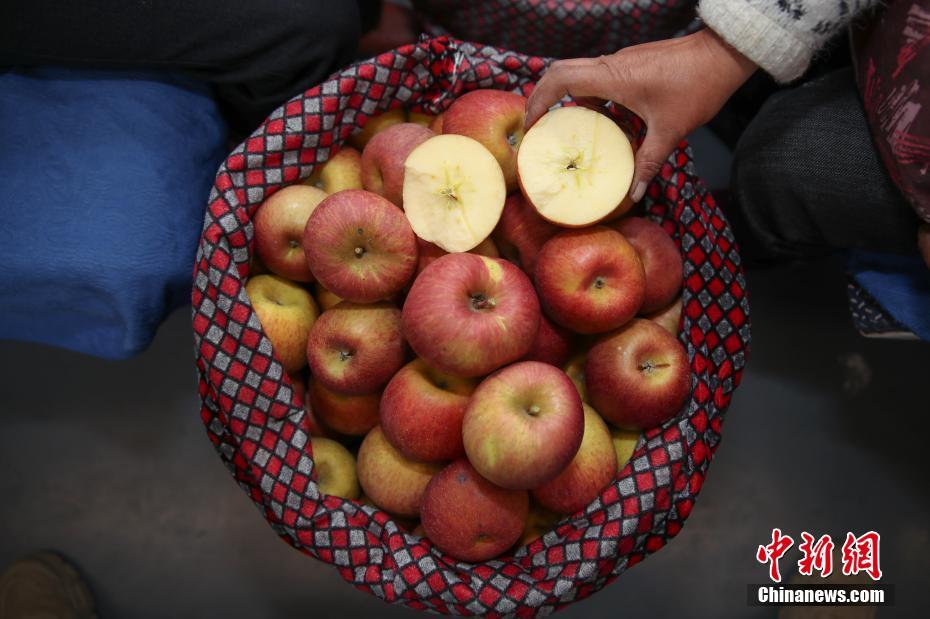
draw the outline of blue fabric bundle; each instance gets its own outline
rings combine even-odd
[[[172,309],[189,304],[193,263],[210,186],[225,152],[226,127],[207,85],[185,78],[153,73],[38,68],[0,73],[0,338],[40,342],[107,358],[126,358],[141,351],[150,343],[160,322]]]

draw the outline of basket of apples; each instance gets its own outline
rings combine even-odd
[[[720,437],[722,416],[739,381],[749,340],[748,309],[739,258],[726,219],[695,175],[686,143],[672,155],[638,206],[627,199],[642,124],[634,117],[568,105],[552,110],[523,134],[524,98],[545,69],[546,60],[439,37],[352,66],[278,108],[220,167],[211,196],[194,276],[193,316],[203,422],[218,453],[275,531],[295,548],[335,566],[348,582],[387,601],[449,614],[544,614],[596,591],[676,535],[689,515]]]

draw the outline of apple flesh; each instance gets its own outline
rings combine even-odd
[[[516,157],[524,132],[526,98],[516,93],[489,89],[482,89],[469,92],[456,99],[444,114],[441,133],[462,135],[475,139],[491,152],[499,164],[503,172],[508,192],[517,189]]]
[[[641,435],[640,431],[625,430],[617,428],[611,428],[611,437],[617,460],[617,470],[621,471],[630,459],[635,449]]]
[[[356,473],[356,463],[351,453],[337,441],[321,437],[311,437],[311,444],[312,457],[319,487],[321,493],[349,499],[357,499],[360,491]]]
[[[339,297],[357,303],[370,303],[387,298],[403,289],[413,277],[417,266],[417,247],[415,237],[402,211],[381,196],[362,190],[345,190],[323,200],[307,221],[303,239],[303,246],[310,269],[320,284]]]
[[[683,269],[681,253],[673,239],[657,224],[647,219],[638,217],[628,217],[617,222],[612,226],[622,234],[638,253],[644,268],[645,276],[645,293],[641,313],[648,313],[659,310],[673,302],[680,292],[683,279]]]
[[[404,363],[406,349],[401,331],[401,311],[387,302],[365,305],[344,302],[323,313],[310,331],[306,349],[307,357],[313,379],[329,389],[345,395],[362,395],[374,393],[383,387]]]
[[[386,387],[381,398],[380,409],[381,428],[390,442],[408,458],[423,461],[449,461],[465,455],[462,439],[462,422],[469,399],[477,384],[476,380],[451,376],[428,366],[422,359],[415,359],[397,372]]]
[[[498,223],[506,196],[506,187],[501,169],[493,155],[477,141],[461,135],[437,135],[417,146],[406,159],[403,188],[404,209],[412,227],[417,236],[449,252],[463,252],[471,250],[488,237]]]
[[[559,367],[565,365],[568,361],[571,353],[572,341],[572,335],[568,330],[553,323],[544,315],[542,315],[538,332],[531,349],[523,358],[523,360],[538,361]]]
[[[326,193],[318,188],[301,185],[292,185],[278,191],[260,205],[253,219],[256,253],[261,262],[271,271],[293,281],[302,282],[313,282],[313,276],[308,266],[302,245],[303,232],[308,219],[320,202],[326,198]]]
[[[645,288],[645,277],[642,264],[634,248],[617,231],[601,226],[565,231],[550,238],[540,250],[536,265],[535,280],[544,312],[556,322],[578,333],[602,333],[619,327],[636,315],[642,304]]]
[[[505,261],[467,253],[457,253],[444,256],[434,261],[416,278],[403,306],[403,332],[412,349],[432,367],[455,376],[470,377],[481,376],[522,357],[531,349],[539,327],[540,317],[539,303],[529,279],[515,266]]]
[[[442,467],[437,464],[418,462],[408,459],[389,443],[379,426],[375,426],[367,435],[359,448],[357,468],[359,482],[365,494],[378,507],[390,513],[405,517],[417,517],[420,513],[420,506],[423,494],[430,480]]]
[[[656,323],[643,319],[634,319],[616,332],[603,336],[588,352],[585,364],[585,381],[591,404],[608,421],[618,427],[626,429],[644,429],[658,426],[676,414],[685,402],[691,390],[691,377],[687,354],[681,343]]]
[[[508,549],[520,538],[527,515],[529,499],[525,491],[503,489],[483,478],[467,460],[461,458],[450,464],[431,479],[424,495],[420,512],[422,525],[427,538],[441,551],[461,561],[477,562],[493,558]]]
[[[309,334],[319,315],[318,309],[311,295],[299,285],[274,275],[258,275],[248,279],[245,289],[262,326],[263,331],[270,341],[275,354],[287,373],[299,372],[306,364],[305,352]]]
[[[678,298],[666,307],[645,315],[644,317],[655,322],[667,330],[668,332],[677,337],[679,333],[679,326],[681,321],[682,303],[682,299],[680,295]]]
[[[380,398],[379,394],[349,395],[341,394],[325,387],[319,380],[311,378],[308,390],[308,401],[311,408],[320,422],[326,427],[338,433],[348,436],[364,436],[375,426],[379,424],[379,414]]]
[[[363,186],[367,190],[385,197],[399,207],[403,207],[404,162],[413,149],[434,135],[432,131],[420,125],[412,123],[400,123],[391,126],[374,136],[369,142],[362,154],[361,161],[361,175]]]
[[[348,189],[362,189],[361,168],[361,152],[349,146],[345,146],[337,152],[321,165],[317,166],[313,173],[303,183],[318,188],[329,194]]]
[[[369,141],[378,133],[393,125],[405,122],[407,119],[407,112],[403,107],[398,107],[375,116],[369,117],[362,128],[348,138],[349,144],[358,150],[363,151]]]
[[[506,258],[519,265],[529,274],[534,274],[537,256],[544,243],[558,232],[559,228],[543,219],[521,194],[514,194],[507,198],[500,220],[492,236]]]
[[[634,158],[630,141],[620,128],[607,116],[583,107],[563,107],[548,112],[533,125],[524,137],[517,156],[517,168],[521,191],[542,217],[556,224],[568,227],[580,227],[590,225],[610,216],[617,216],[618,207],[629,191],[633,176]]]
[[[516,489],[534,489],[556,477],[571,461],[581,444],[584,427],[584,416],[581,399],[568,376],[555,366],[533,361],[525,361],[508,366],[483,380],[470,399],[463,422],[463,443],[469,460],[481,475],[503,488]]]
[[[533,490],[533,498],[546,508],[561,514],[571,514],[583,509],[600,495],[607,485],[614,479],[617,472],[617,458],[609,428],[597,412],[588,405],[584,405],[584,432],[581,444],[574,458],[554,479]]]

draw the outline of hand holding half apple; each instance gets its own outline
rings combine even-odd
[[[415,530],[455,560],[485,561],[538,538],[565,516],[586,508],[626,466],[643,430],[663,424],[680,412],[691,390],[691,374],[687,352],[677,338],[681,313],[682,258],[677,245],[659,224],[629,215],[634,149],[624,132],[608,117],[581,106],[551,110],[523,134],[526,100],[518,94],[476,89],[455,100],[439,117],[399,108],[369,119],[351,141],[303,181],[272,194],[253,215],[257,255],[270,274],[252,275],[245,288],[276,357],[302,386],[317,478],[324,493],[373,505]]]

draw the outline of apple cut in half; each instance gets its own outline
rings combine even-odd
[[[517,169],[521,190],[527,199],[546,220],[565,227],[582,227],[598,222],[609,215],[618,216],[617,209],[630,189],[634,168],[634,156],[630,141],[621,129],[607,116],[583,107],[564,107],[550,111],[537,121],[524,137],[517,154]]]
[[[494,156],[476,140],[461,135],[445,134],[430,138],[415,148],[406,159],[403,189],[403,206],[415,235],[451,253],[470,251],[486,239],[495,228],[502,213],[506,194],[506,187],[502,170]]]

